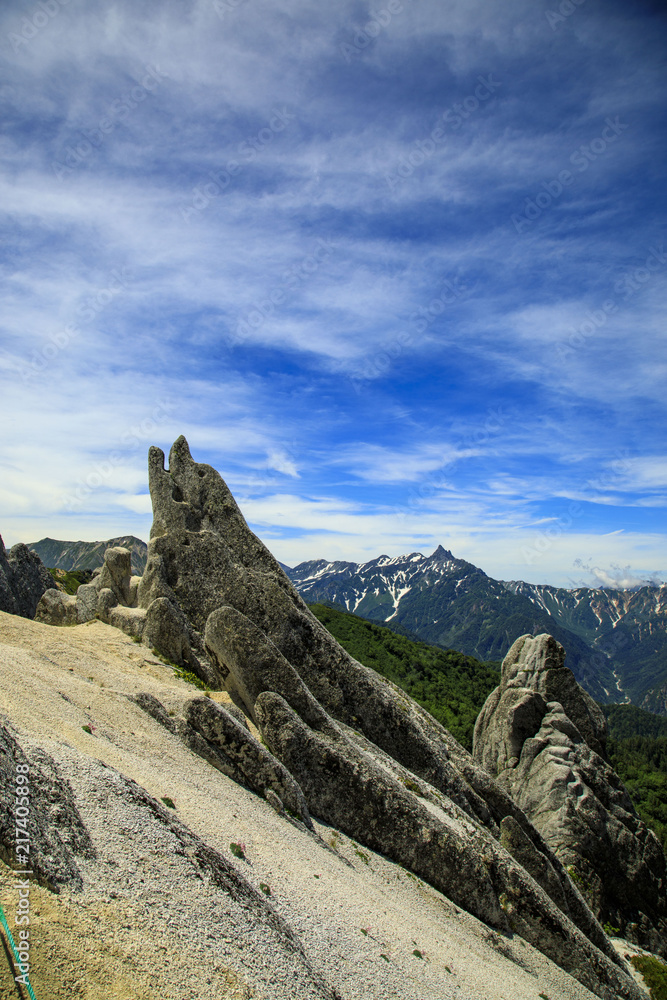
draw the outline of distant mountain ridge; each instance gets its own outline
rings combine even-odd
[[[508,589],[527,598],[547,611],[557,620],[592,646],[597,655],[607,656],[611,659],[617,684],[634,703],[649,711],[667,715],[667,585],[636,588],[631,590],[578,588],[572,590],[513,581],[505,584]]]
[[[647,710],[667,716],[667,585],[629,590],[578,588],[572,590],[517,581],[498,581],[486,575],[482,570],[440,546],[429,556],[416,552],[394,557],[382,555],[362,564],[345,561],[309,560],[293,568],[280,564],[307,602],[331,602],[362,617],[407,632],[428,643],[460,651],[484,661],[502,659],[517,635],[547,631],[562,643],[568,654],[568,663],[580,683],[602,704],[629,701]],[[38,554],[46,566],[68,570],[95,569],[103,563],[106,548],[123,545],[132,551],[132,573],[142,575],[146,564],[146,543],[132,535],[94,542],[54,540],[48,537],[27,546]]]
[[[28,548],[36,552],[46,567],[70,571],[75,570],[96,569],[104,564],[104,553],[107,548],[118,546],[128,548],[132,555],[131,564],[134,575],[142,575],[145,568],[147,555],[147,544],[140,539],[131,535],[93,542],[56,540],[47,537],[37,542],[28,544]]]
[[[440,546],[429,557],[417,552],[395,557],[383,555],[362,564],[340,561],[310,560],[287,572],[304,599],[310,602],[331,602],[377,623],[403,625],[423,641],[458,650],[482,660],[500,660],[517,636],[526,633],[549,632],[562,643],[568,653],[568,664],[581,684],[601,703],[631,701],[647,709],[667,715],[667,587],[646,587],[629,592],[581,588],[572,591],[548,586],[493,580],[477,567]]]

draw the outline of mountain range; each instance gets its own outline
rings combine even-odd
[[[303,562],[293,568],[280,564],[304,599],[310,603],[329,603],[430,644],[460,651],[483,661],[501,661],[518,634],[547,632],[553,635],[566,648],[567,660],[577,679],[599,703],[630,703],[667,716],[667,587],[645,586],[635,590],[580,588],[572,589],[493,579],[477,567],[440,546],[429,557],[417,552],[394,557],[383,555],[364,563],[318,559]],[[146,565],[146,543],[133,535],[98,542],[64,541],[46,538],[30,545],[46,566],[69,570],[93,569],[103,564],[104,551],[111,546],[124,546],[132,551],[132,572],[141,575]]]
[[[145,568],[147,548],[146,543],[133,535],[116,537],[105,541],[86,542],[82,541],[62,541],[47,537],[33,543],[28,543],[28,548],[36,552],[46,567],[69,571],[76,570],[92,570],[102,566],[104,562],[104,553],[107,548],[117,546],[128,548],[132,555],[131,566],[134,574],[142,575]]]
[[[517,634],[549,632],[565,647],[569,664],[578,680],[599,703],[630,702],[652,711],[667,715],[667,586],[642,588],[632,591],[579,588],[572,590],[515,581],[508,582],[491,579],[482,570],[439,546],[429,557],[417,552],[391,558],[384,554],[363,564],[339,561],[310,560],[286,571],[305,601],[331,603],[373,621],[406,630],[423,641],[446,648],[453,648],[484,661],[502,659]]]

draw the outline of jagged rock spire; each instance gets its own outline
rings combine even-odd
[[[654,833],[640,820],[623,785],[605,757],[606,722],[600,708],[578,684],[564,662],[565,650],[552,636],[546,635],[525,635],[516,640],[503,661],[501,684],[490,694],[478,718],[474,736],[474,757],[516,801],[566,866],[573,872],[589,904],[600,920],[619,928],[624,936],[651,950],[667,954],[667,914],[665,857]]]

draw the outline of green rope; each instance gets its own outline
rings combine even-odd
[[[0,904],[0,921],[6,933],[19,968],[22,968],[22,962],[7,922],[4,910]],[[25,978],[25,984],[32,1000],[36,1000],[36,998],[32,987],[26,973]]]

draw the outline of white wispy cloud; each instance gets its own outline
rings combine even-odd
[[[481,564],[521,566],[511,552],[558,524],[570,502],[580,503],[613,550],[605,555],[588,523],[577,529],[596,566],[643,566],[628,533],[612,536],[627,507],[640,537],[655,541],[656,565],[664,565],[657,521],[665,483],[660,429],[664,424],[664,265],[647,270],[647,256],[656,244],[663,193],[658,177],[665,139],[653,125],[666,97],[659,24],[630,7],[581,5],[558,31],[529,0],[491,7],[485,0],[407,3],[363,50],[345,50],[372,14],[352,0],[327,7],[309,0],[246,0],[220,18],[210,0],[169,1],[156,8],[121,0],[104,9],[89,0],[66,5],[28,40],[16,41],[28,8],[11,0],[0,10],[0,32],[7,41],[0,197],[7,254],[2,274],[0,528],[10,537],[146,533],[149,520],[144,453],[151,442],[166,448],[179,433],[241,493],[283,553],[324,554],[325,541],[342,557],[389,547],[392,554],[442,542]],[[576,531],[524,570],[564,578]],[[532,200],[540,210],[518,233],[511,219]],[[609,299],[617,306],[590,334],[586,327]],[[488,98],[474,98],[480,78],[496,81]],[[560,193],[554,179],[565,168],[574,178]],[[608,117],[627,126],[601,139]],[[588,148],[586,170],[571,160]],[[444,138],[427,145],[438,123]]]

